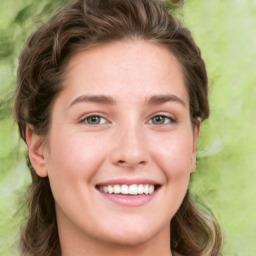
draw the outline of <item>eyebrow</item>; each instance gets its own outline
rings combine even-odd
[[[115,99],[110,96],[102,95],[83,95],[76,98],[76,99],[72,101],[68,108],[78,103],[88,102],[91,103],[96,103],[106,105],[113,105],[116,103]],[[146,102],[147,104],[152,105],[159,105],[163,104],[167,102],[176,102],[186,107],[186,105],[184,101],[182,99],[175,95],[171,94],[165,94],[161,95],[154,95],[149,98]]]
[[[97,103],[105,105],[113,105],[115,104],[115,100],[110,96],[100,95],[83,95],[78,97],[70,104],[69,108],[74,105],[78,103],[87,102],[93,103]]]
[[[153,105],[159,105],[163,104],[167,102],[175,102],[179,103],[184,106],[186,107],[186,105],[184,101],[180,98],[178,96],[171,94],[164,95],[166,94],[162,95],[155,95],[149,98],[148,103],[148,104]]]

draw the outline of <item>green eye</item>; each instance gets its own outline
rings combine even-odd
[[[169,123],[175,123],[175,119],[173,118],[162,115],[158,115],[154,116],[152,119],[151,117],[150,123],[157,125],[161,125]]]
[[[90,125],[92,125],[105,124],[107,122],[106,119],[100,116],[94,115],[95,116],[90,116],[83,119],[84,122]]]

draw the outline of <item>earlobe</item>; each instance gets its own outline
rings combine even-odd
[[[46,168],[44,150],[44,141],[42,137],[36,134],[35,135],[34,128],[30,125],[28,125],[26,129],[26,141],[28,148],[28,150],[30,161],[33,167],[37,174],[41,177],[46,177],[48,174]]]
[[[201,126],[201,122],[199,119],[193,130],[193,144],[192,161],[192,165],[191,172],[194,172],[195,168],[196,170],[196,165],[197,149],[197,143],[200,133]]]

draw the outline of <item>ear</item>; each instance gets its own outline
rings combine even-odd
[[[35,135],[34,128],[30,125],[28,125],[26,129],[26,141],[28,148],[28,150],[30,161],[33,167],[37,174],[41,177],[46,177],[48,174],[45,163],[44,146],[44,141],[42,137],[36,134]]]
[[[193,130],[193,144],[192,159],[191,172],[193,172],[196,168],[196,164],[197,148],[197,142],[199,137],[201,125],[201,121],[199,119],[197,123],[194,127]]]

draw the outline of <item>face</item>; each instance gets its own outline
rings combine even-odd
[[[169,245],[170,220],[178,209],[187,190],[190,176],[195,167],[196,145],[199,127],[192,128],[190,118],[188,93],[184,84],[182,71],[177,60],[167,49],[149,42],[135,41],[131,42],[118,42],[80,52],[69,61],[63,91],[53,104],[50,131],[45,141],[39,147],[38,152],[42,155],[40,166],[33,165],[40,176],[48,176],[56,204],[56,209],[60,239],[70,236],[89,241],[122,244],[132,244],[148,242],[158,237],[165,237]]]

